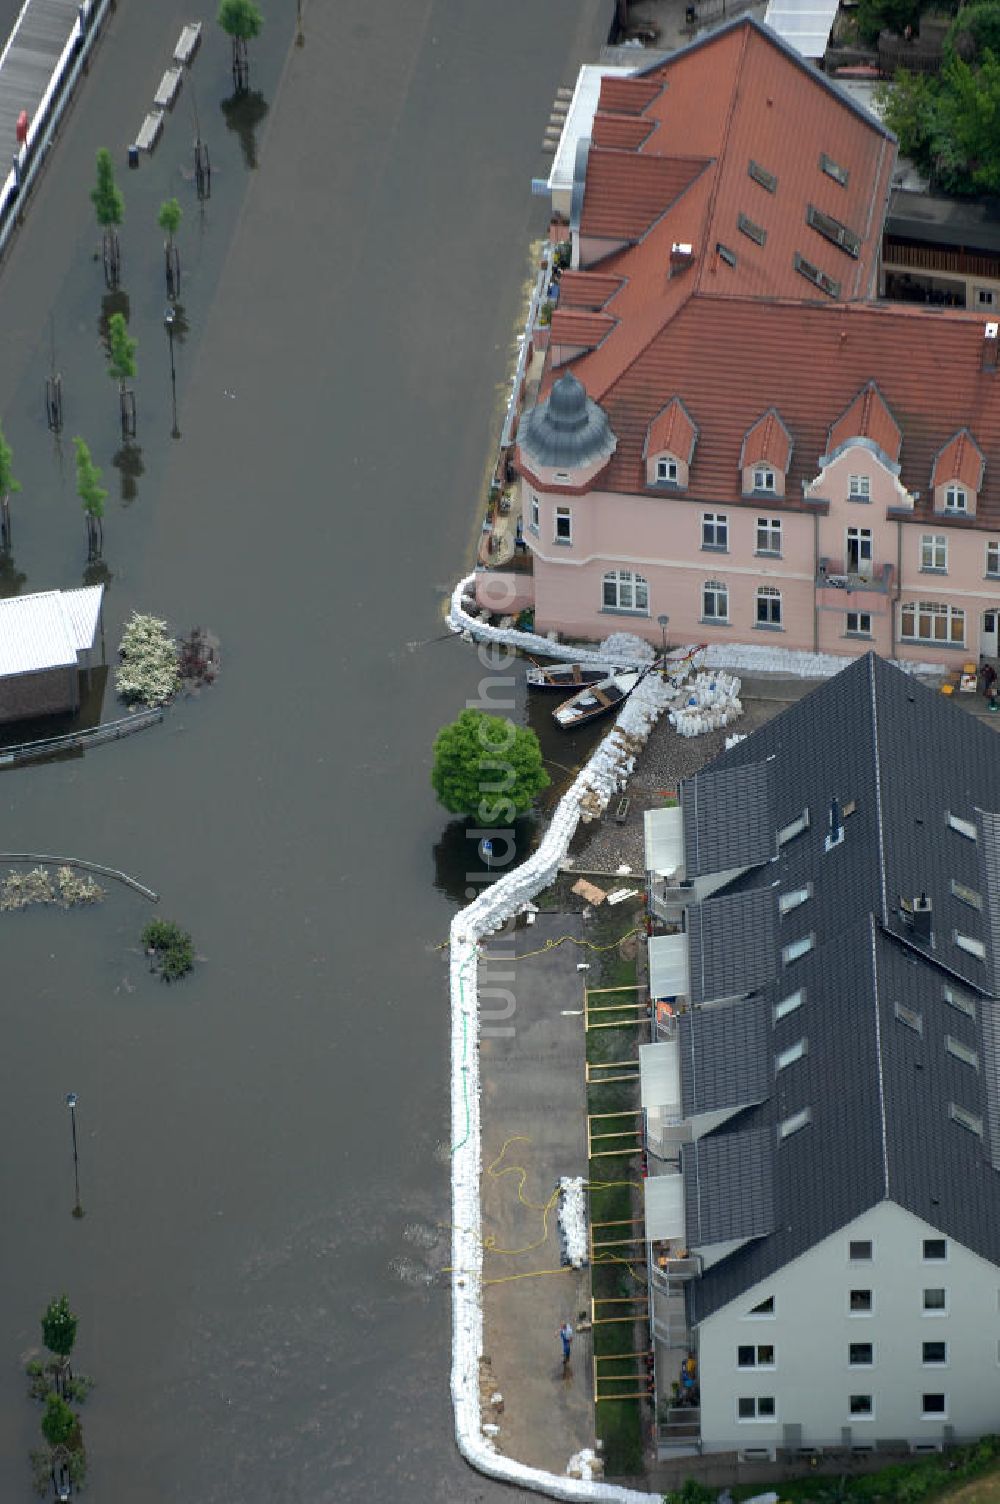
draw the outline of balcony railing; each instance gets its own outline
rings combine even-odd
[[[701,1275],[701,1261],[699,1257],[690,1255],[684,1258],[672,1258],[662,1265],[654,1259],[650,1265],[650,1274],[654,1288],[665,1294],[673,1294],[672,1281],[687,1281]]]
[[[873,564],[867,572],[842,570],[838,561],[822,558],[817,566],[816,589],[842,590],[846,593],[864,592],[886,594],[891,590],[894,569],[892,563]]]

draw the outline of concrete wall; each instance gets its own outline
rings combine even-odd
[[[904,1439],[916,1444],[941,1442],[950,1426],[957,1440],[996,1431],[1000,1349],[1000,1270],[949,1239],[946,1262],[924,1262],[922,1240],[941,1236],[936,1230],[892,1203],[883,1203],[703,1323],[698,1332],[703,1443],[708,1451],[786,1446],[785,1425],[801,1425],[801,1446],[840,1446],[848,1426],[853,1446]],[[774,1396],[776,1413],[772,1421],[739,1421],[738,1397]],[[764,1343],[774,1348],[774,1368],[738,1369],[737,1347]],[[945,1288],[948,1307],[943,1315],[924,1313],[923,1291],[928,1288]],[[931,1367],[923,1362],[923,1342],[940,1340],[947,1344],[947,1363]],[[848,1351],[851,1343],[872,1343],[874,1360],[871,1367],[851,1366]],[[872,1290],[872,1315],[850,1313],[851,1289]],[[872,1241],[871,1262],[850,1262],[850,1240]],[[924,1417],[923,1395],[945,1394],[945,1414]],[[851,1413],[851,1395],[871,1395],[871,1418]],[[775,1301],[774,1318],[748,1317],[751,1308],[771,1295]]]
[[[42,672],[0,678],[0,723],[4,723],[77,710],[80,702],[78,669],[74,666]]]

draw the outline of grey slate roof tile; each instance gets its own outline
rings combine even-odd
[[[772,764],[765,761],[742,767],[704,770],[683,784],[681,790],[684,829],[686,874],[688,878],[758,865],[772,859],[776,852],[776,833],[771,786]]]
[[[773,1076],[772,1048],[768,1006],[762,996],[735,1003],[691,1010],[678,1016],[683,1112],[687,1116],[748,1106],[764,1099],[770,1092]]]
[[[778,963],[775,954],[776,917],[774,892],[770,888],[733,893],[708,899],[688,911],[690,989],[692,1000],[697,1003],[746,994],[755,990],[773,976]]]
[[[774,1135],[765,1128],[710,1136],[682,1146],[681,1162],[685,1185],[685,1204],[688,1245],[694,1247],[738,1239],[757,1239],[772,1231],[774,1224],[772,1165],[774,1153]]]

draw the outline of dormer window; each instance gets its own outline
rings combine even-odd
[[[656,480],[661,483],[678,484],[679,472],[677,461],[669,458],[659,458],[656,462]]]
[[[765,467],[755,467],[753,475],[753,486],[755,491],[774,492],[776,485],[775,473],[772,469]]]
[[[966,514],[968,508],[968,494],[965,488],[957,485],[950,485],[946,488],[945,497],[945,510]]]

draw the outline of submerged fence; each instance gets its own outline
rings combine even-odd
[[[0,768],[15,766],[25,763],[119,739],[162,720],[164,715],[163,707],[155,707],[90,728],[86,728],[56,737],[41,739],[0,749]]]

